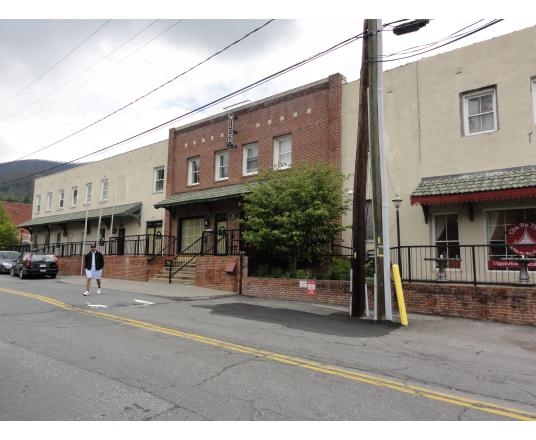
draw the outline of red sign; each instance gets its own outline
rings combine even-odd
[[[316,293],[316,284],[315,280],[307,280],[307,295],[315,295]]]
[[[505,239],[506,243],[516,254],[524,256],[532,256],[536,255],[536,223],[528,223],[522,222],[511,226],[507,231]]]

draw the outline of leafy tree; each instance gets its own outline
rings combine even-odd
[[[11,246],[17,244],[17,230],[7,215],[3,207],[0,204],[0,249],[7,249]]]
[[[348,201],[342,197],[342,186],[344,178],[340,171],[327,163],[320,162],[313,164],[302,163],[288,170],[280,171],[269,170],[260,177],[256,184],[251,186],[251,191],[244,196],[244,217],[242,221],[244,225],[243,239],[257,250],[271,256],[285,260],[291,271],[295,271],[298,263],[317,264],[321,262],[330,244],[344,228],[340,223],[340,216],[348,210]]]

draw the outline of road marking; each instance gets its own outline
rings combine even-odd
[[[154,305],[155,303],[143,300],[138,299],[134,299],[134,302],[139,304],[148,305]]]
[[[325,374],[385,388],[416,396],[439,401],[517,420],[536,421],[536,413],[524,411],[473,399],[463,397],[452,394],[439,392],[428,388],[410,385],[397,381],[318,362],[233,343],[179,330],[103,312],[89,310],[67,304],[49,297],[0,287],[0,292],[26,297],[47,303],[67,311],[72,311],[93,316],[131,326],[163,334],[214,346],[223,349],[267,359],[283,364],[295,366]]]

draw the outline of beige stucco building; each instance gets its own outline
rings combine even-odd
[[[391,247],[396,245],[395,209],[391,201],[397,193],[403,200],[400,210],[401,245],[435,245],[447,253],[443,256],[462,259],[469,257],[460,246],[469,245],[486,245],[480,251],[486,253],[487,265],[480,270],[499,270],[501,264],[494,262],[516,256],[507,243],[515,225],[525,224],[525,239],[532,234],[532,223],[535,231],[532,241],[536,239],[536,26],[424,59],[384,72],[384,134],[386,162]],[[359,80],[345,84],[343,88],[342,153],[342,171],[350,176],[348,187],[352,186],[357,127]],[[527,247],[523,254],[536,255],[536,249]],[[344,224],[351,225],[351,212],[344,219]],[[350,244],[351,234],[348,230],[344,239]],[[459,266],[459,262],[452,262],[449,267]]]
[[[114,246],[110,253],[122,253],[129,244],[129,238],[141,235],[160,237],[163,230],[164,212],[153,207],[155,203],[165,198],[167,154],[168,139],[102,160],[81,165],[76,168],[35,179],[32,219],[19,226],[31,227],[33,247],[59,245],[63,243],[100,242],[101,247]],[[150,251],[155,245],[160,247],[163,243],[159,237],[158,242],[143,243],[144,248],[141,252]],[[84,228],[87,219],[87,229],[84,235]]]

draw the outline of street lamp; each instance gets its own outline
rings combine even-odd
[[[394,199],[392,201],[395,207],[396,211],[396,220],[397,242],[397,256],[399,268],[402,274],[401,259],[400,235],[400,230],[399,209],[403,200],[396,194]]]

